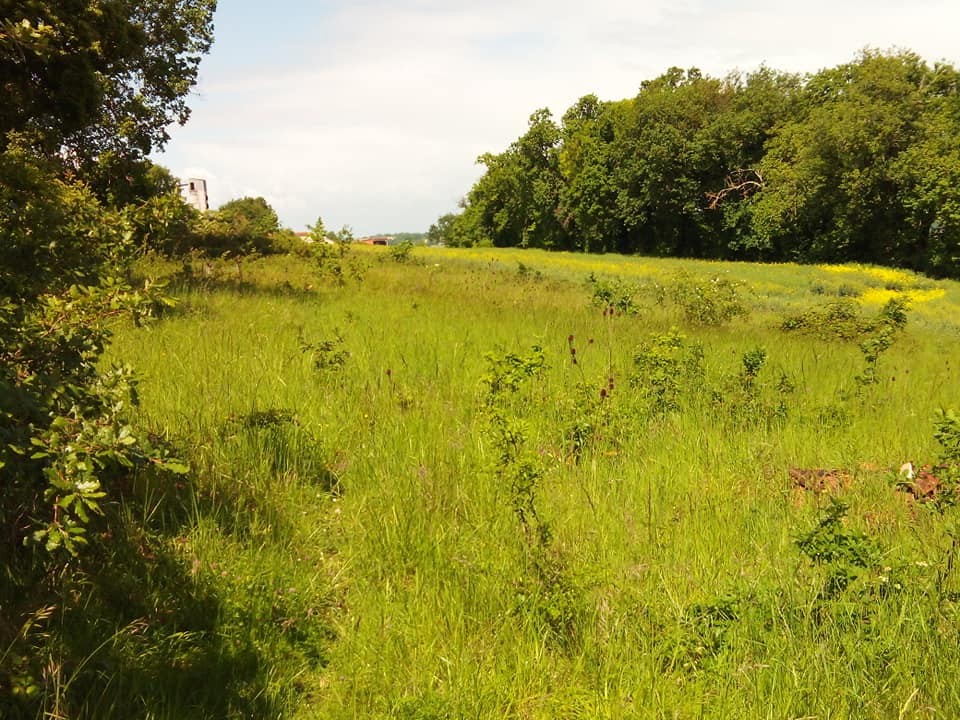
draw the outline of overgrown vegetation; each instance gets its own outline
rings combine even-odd
[[[872,267],[737,266],[525,253],[394,248],[355,248],[349,228],[329,234],[318,218],[308,245],[278,230],[276,215],[261,198],[244,198],[202,218],[179,202],[170,175],[143,158],[164,141],[167,122],[187,117],[183,100],[210,37],[211,2],[115,4],[110,12],[32,2],[29,16],[0,24],[0,62],[15,102],[0,110],[0,573],[0,716],[13,718],[484,717],[951,717],[960,713],[957,572],[960,423],[955,412],[958,285]],[[722,92],[752,108],[738,92],[763,94],[780,123],[757,170],[739,170],[705,210],[724,212],[717,239],[742,252],[826,255],[828,245],[870,249],[812,210],[784,219],[771,178],[790,186],[789,148],[815,152],[829,102],[864,110],[872,74],[912,68],[923,80],[909,95],[924,111],[909,129],[923,138],[896,156],[905,178],[928,151],[949,178],[948,110],[953,69],[929,69],[911,57],[865,54],[860,64],[800,82],[764,70],[733,90],[694,73],[672,73],[643,87],[639,104],[605,107],[587,97],[565,118],[564,139],[543,112],[514,151],[544,174],[555,160],[572,184],[538,183],[526,198],[546,215],[498,213],[482,222],[522,246],[564,247],[573,227],[587,250],[647,238],[657,252],[674,252],[718,220],[683,198],[684,182],[652,209],[619,196],[629,223],[591,202],[575,157],[593,141],[629,140],[630,157],[643,157],[649,118]],[[938,187],[913,221],[931,221],[929,267],[945,271],[953,228]],[[78,81],[69,94],[45,68],[66,67]],[[823,247],[783,247],[809,227]],[[480,212],[489,177],[472,194],[464,215]],[[638,113],[624,132],[608,114]],[[828,286],[841,301],[811,306]],[[78,113],[57,116],[65,101],[79,98]],[[817,86],[825,105],[802,101]]]
[[[722,324],[702,323],[671,299],[677,266],[636,260],[603,265],[612,286],[634,289],[638,313],[612,313],[575,271],[562,280],[560,262],[580,268],[577,256],[524,254],[542,280],[518,282],[512,253],[476,256],[423,248],[423,263],[393,263],[389,248],[352,249],[366,268],[362,284],[323,281],[318,265],[295,257],[251,261],[243,287],[180,276],[175,290],[192,313],[170,316],[151,328],[125,327],[114,354],[144,369],[142,413],[157,430],[179,428],[204,515],[177,530],[183,560],[237,618],[217,627],[287,689],[233,669],[235,701],[260,688],[278,713],[306,717],[512,716],[553,717],[583,712],[622,716],[695,712],[707,717],[831,714],[840,706],[861,717],[924,716],[928,707],[949,715],[958,706],[951,689],[960,654],[947,650],[957,595],[952,414],[936,412],[958,388],[947,362],[956,342],[939,324],[958,298],[953,283],[938,283],[944,298],[855,308],[855,335],[783,329],[782,320],[819,312],[809,277],[827,282],[828,270],[742,266],[748,287],[768,283],[761,306],[753,289],[738,296],[750,313]],[[861,342],[892,328],[868,386]],[[729,268],[688,263],[684,283],[703,286]],[[872,272],[849,270],[843,280],[870,299]],[[198,411],[188,399],[198,394],[212,399]],[[912,460],[913,478],[897,470]]]

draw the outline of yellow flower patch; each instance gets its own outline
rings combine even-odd
[[[907,296],[911,304],[918,304],[928,302],[942,298],[945,294],[945,290],[941,289],[918,290],[914,291],[904,292],[893,290],[875,288],[864,291],[859,300],[864,304],[883,304],[896,297]]]

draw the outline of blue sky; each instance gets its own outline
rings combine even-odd
[[[634,96],[642,80],[652,79],[671,66],[697,67],[716,77],[733,70],[751,71],[761,65],[803,73],[849,61],[864,47],[914,49],[930,62],[944,60],[960,66],[958,0],[837,0],[708,2],[699,0],[484,0],[358,0],[326,2],[220,0],[215,20],[217,41],[200,67],[200,80],[191,100],[192,116],[187,126],[171,128],[171,142],[154,158],[180,176],[205,177],[213,206],[244,195],[263,196],[274,206],[284,224],[300,231],[321,216],[329,229],[350,225],[357,234],[426,230],[439,215],[452,211],[482,170],[474,161],[483,152],[499,152],[524,132],[529,114],[548,106],[558,117],[582,95],[593,92],[605,100]]]

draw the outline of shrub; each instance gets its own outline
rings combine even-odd
[[[716,276],[705,282],[695,280],[688,273],[681,273],[675,276],[670,292],[671,299],[680,308],[684,318],[689,322],[701,325],[721,325],[737,317],[748,314],[748,309],[740,296],[740,291],[744,284],[727,278]]]

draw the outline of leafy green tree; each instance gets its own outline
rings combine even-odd
[[[672,68],[658,78],[643,83],[629,111],[622,140],[618,145],[618,152],[624,159],[613,172],[618,194],[618,211],[629,232],[629,250],[645,253],[694,256],[716,254],[712,244],[718,229],[714,219],[707,212],[706,189],[720,182],[729,170],[723,154],[712,137],[714,128],[731,106],[737,88],[724,81],[703,76],[699,70]]]
[[[478,160],[488,168],[469,193],[465,205],[465,223],[470,218],[470,234],[474,235],[472,244],[490,243],[496,246],[564,248],[563,236],[557,213],[561,183],[557,151],[561,133],[553,121],[549,110],[541,109],[531,115],[527,132],[502,154],[484,154]]]
[[[559,198],[558,217],[568,239],[569,248],[591,252],[626,251],[627,227],[618,211],[618,188],[614,181],[616,168],[623,160],[617,143],[622,137],[625,114],[631,102],[601,103],[595,95],[587,95],[582,98],[563,115],[563,142],[559,152],[559,170],[563,180]]]
[[[196,247],[210,255],[220,255],[227,253],[234,255],[269,254],[275,251],[274,241],[280,229],[278,215],[263,197],[245,197],[228,201],[215,211],[206,213],[198,225]]]
[[[427,234],[427,239],[430,245],[441,245],[456,246],[452,239],[452,229],[457,217],[455,213],[448,213],[443,215],[434,223],[430,227]]]
[[[142,157],[166,142],[170,124],[185,122],[190,114],[185,99],[196,79],[199,60],[212,44],[212,19],[217,0],[0,0],[0,76],[5,98],[0,107],[0,149],[5,148],[13,132],[31,146],[51,155],[67,149],[63,156],[80,165],[93,161],[109,150],[121,155]]]
[[[329,234],[325,227],[322,217],[318,217],[316,222],[310,226],[309,225],[310,237],[313,242],[317,242],[324,243],[329,241]]]
[[[956,106],[958,87],[956,71],[943,65],[932,69],[915,54],[865,52],[854,62],[821,72],[810,78],[804,89],[805,111],[775,132],[760,167],[766,184],[751,204],[752,224],[758,245],[774,257],[812,261],[856,260],[924,268],[930,264],[929,253],[941,230],[950,238],[957,192],[948,185],[957,175],[955,146],[960,137],[960,125],[950,108]]]
[[[237,235],[255,237],[267,237],[279,230],[279,220],[277,214],[263,197],[245,197],[232,200],[222,205],[217,211],[222,219],[231,224],[235,228]]]
[[[211,41],[213,0],[15,0],[0,0],[0,79],[5,99],[0,105],[0,524],[5,528],[0,567],[0,717],[81,716],[86,691],[112,682],[110,675],[85,665],[104,637],[91,596],[116,557],[105,549],[136,518],[123,510],[130,501],[130,478],[135,472],[143,482],[159,482],[186,469],[129,422],[129,407],[136,402],[135,378],[128,367],[103,368],[100,359],[116,317],[132,315],[138,321],[167,300],[148,285],[133,287],[126,281],[128,260],[134,255],[138,219],[130,214],[159,198],[172,198],[169,174],[143,161],[144,155],[165,142],[168,123],[187,119],[185,98],[196,77],[197,62]],[[119,170],[125,182],[99,182],[102,177],[116,179]]]

